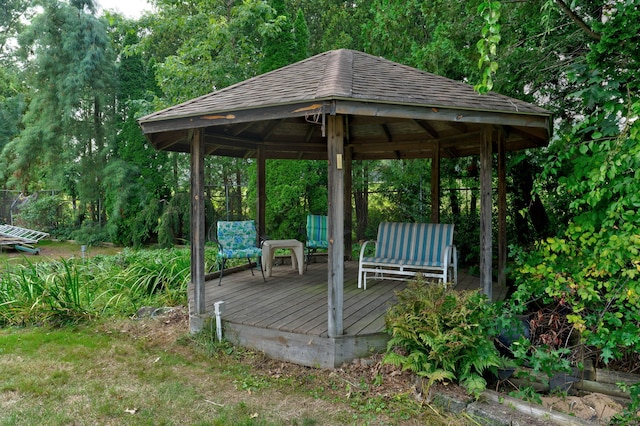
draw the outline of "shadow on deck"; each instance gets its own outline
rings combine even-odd
[[[253,277],[249,269],[224,276],[220,287],[217,279],[205,282],[206,311],[208,316],[214,317],[214,302],[224,301],[222,316],[224,337],[234,344],[263,351],[270,357],[312,367],[333,368],[357,358],[364,357],[371,353],[385,350],[389,336],[384,330],[384,317],[387,310],[396,300],[396,292],[406,287],[406,282],[370,280],[366,291],[357,288],[357,261],[345,262],[344,279],[343,336],[328,337],[328,308],[327,263],[311,263],[304,275],[300,275],[288,265],[274,266],[273,275],[264,282],[258,270]],[[479,279],[460,272],[456,289],[479,289]],[[494,284],[494,297],[503,298],[506,290],[497,288]],[[193,288],[189,287],[189,300],[193,300]]]

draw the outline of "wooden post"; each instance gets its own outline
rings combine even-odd
[[[498,152],[498,279],[497,283],[502,288],[506,287],[506,273],[507,251],[506,208],[506,173],[505,142],[504,133],[501,128],[498,132],[497,148]]]
[[[265,213],[266,207],[266,167],[265,150],[264,146],[259,146],[257,150],[257,179],[256,184],[257,188],[256,211],[257,231],[258,235],[257,236],[258,240],[266,235]]]
[[[190,332],[196,333],[202,330],[206,304],[205,299],[205,257],[204,253],[205,247],[205,236],[206,232],[205,225],[204,182],[204,160],[205,150],[203,129],[194,129],[191,141],[191,201],[190,224],[191,232],[190,236],[191,254],[191,280],[194,290],[194,296],[193,305],[190,314]]]
[[[480,278],[483,291],[491,301],[492,299],[492,126],[487,126],[483,128],[480,150],[480,237]]]
[[[327,116],[328,132],[327,136],[328,152],[328,236],[329,240],[328,251],[328,333],[329,337],[337,337],[343,335],[343,295],[344,273],[344,175],[344,129],[343,116]]]
[[[352,153],[351,148],[344,149],[344,241],[345,259],[352,260],[352,250],[353,240],[352,236],[353,225],[352,186],[353,179],[352,176]]]
[[[440,223],[440,148],[438,143],[435,150],[434,155],[432,158],[431,173],[431,223]]]

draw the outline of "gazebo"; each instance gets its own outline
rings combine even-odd
[[[191,331],[200,330],[205,316],[205,285],[204,156],[211,155],[257,159],[257,225],[259,234],[265,234],[265,168],[267,159],[301,159],[326,160],[328,167],[328,222],[330,245],[328,251],[328,334],[332,338],[343,334],[343,274],[345,247],[351,247],[352,208],[350,200],[352,162],[361,160],[430,158],[432,162],[431,189],[431,222],[439,222],[440,158],[480,155],[480,278],[483,291],[491,298],[492,287],[492,158],[497,153],[498,199],[498,278],[503,283],[506,258],[506,213],[505,152],[545,146],[551,135],[552,117],[550,112],[534,105],[495,93],[479,94],[469,85],[357,51],[342,49],[329,51],[143,117],[138,121],[144,133],[155,149],[191,153],[191,280],[195,289],[192,304]]]

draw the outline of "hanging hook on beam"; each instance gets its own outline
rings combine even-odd
[[[309,123],[315,124],[319,124],[321,125],[321,129],[322,137],[326,137],[325,124],[325,116],[324,112],[318,112],[320,113],[309,114],[305,114],[305,121]]]

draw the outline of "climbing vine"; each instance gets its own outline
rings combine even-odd
[[[478,7],[478,12],[483,20],[484,24],[481,30],[481,37],[476,46],[480,56],[478,62],[478,66],[481,71],[481,82],[474,87],[480,93],[485,93],[492,90],[493,86],[493,76],[497,71],[499,66],[496,59],[498,45],[501,39],[500,30],[501,5],[500,1],[490,0],[485,0]]]

